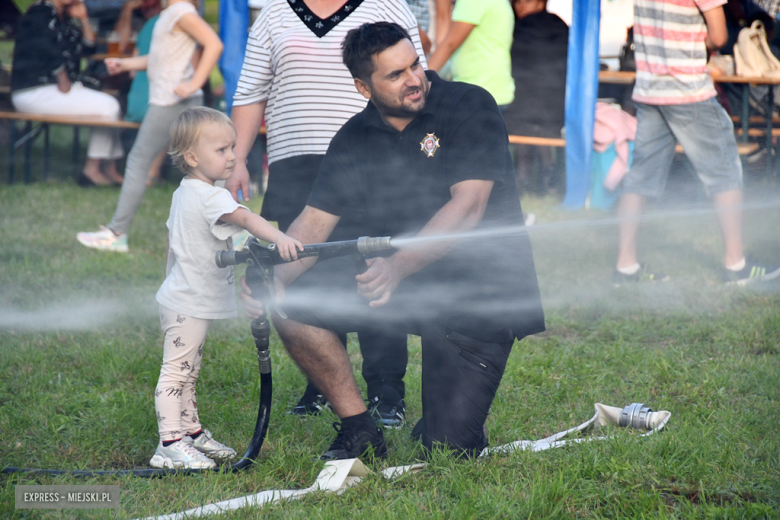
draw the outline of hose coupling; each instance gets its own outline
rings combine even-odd
[[[271,372],[271,367],[270,350],[258,350],[258,361],[261,374],[267,374]]]
[[[656,413],[649,407],[641,403],[633,403],[621,410],[619,418],[619,426],[624,427],[629,427],[639,429],[652,430]]]

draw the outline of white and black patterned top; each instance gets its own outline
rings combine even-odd
[[[66,12],[60,17],[52,3],[40,0],[31,5],[19,21],[13,55],[12,90],[14,92],[50,84],[57,84],[57,76],[63,68],[71,81],[81,81],[87,83],[88,79],[80,75],[80,62],[82,57],[95,53],[95,43],[84,39],[78,20],[72,19]]]
[[[404,0],[349,0],[335,14],[324,20],[313,14],[302,0],[271,0],[263,10],[250,31],[243,67],[232,105],[238,106],[267,101],[265,116],[268,138],[269,163],[291,157],[307,154],[324,155],[331,139],[346,121],[366,107],[367,100],[356,91],[353,78],[342,62],[340,46],[347,32],[365,23],[388,21],[397,23],[408,30],[423,64],[427,69],[415,18]]]

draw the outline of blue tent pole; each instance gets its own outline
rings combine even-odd
[[[568,209],[578,209],[584,206],[588,192],[590,175],[596,100],[598,91],[600,0],[573,0],[573,11],[572,24],[570,28],[567,67],[565,120],[566,142],[566,195],[562,206]]]
[[[221,38],[224,44],[224,51],[218,63],[225,82],[225,100],[227,104],[227,114],[231,113],[233,98],[241,72],[248,37],[249,19],[249,8],[247,0],[220,0],[219,25]]]

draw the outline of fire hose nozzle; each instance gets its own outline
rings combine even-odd
[[[391,237],[361,237],[357,239],[357,249],[360,254],[368,254],[387,250],[392,248],[391,241]]]
[[[658,421],[657,414],[649,407],[641,403],[633,403],[621,410],[618,424],[622,427],[629,427],[639,429],[652,430]]]
[[[250,257],[245,251],[238,251],[231,250],[227,251],[218,251],[215,256],[215,262],[218,267],[221,268],[238,265],[244,263],[248,263]]]

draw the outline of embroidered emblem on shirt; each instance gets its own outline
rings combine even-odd
[[[433,157],[436,151],[440,146],[439,140],[434,133],[428,133],[424,139],[420,143],[422,151],[427,154],[428,157]]]

